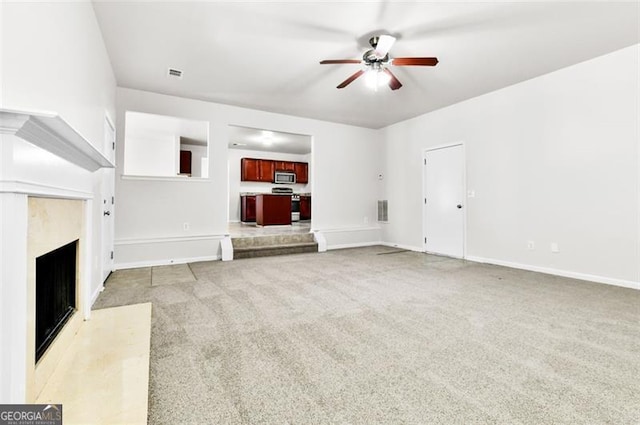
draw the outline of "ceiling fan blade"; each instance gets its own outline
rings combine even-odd
[[[339,89],[341,89],[347,86],[348,85],[363,74],[364,72],[363,70],[359,70],[344,81],[341,84],[336,87]]]
[[[362,63],[362,60],[356,59],[345,59],[341,60],[324,60],[320,61],[320,64],[358,64]]]
[[[392,36],[388,35],[381,35],[378,39],[375,49],[375,53],[378,58],[384,58],[388,53],[395,42],[396,38]]]
[[[384,68],[384,72],[389,75],[390,79],[388,83],[388,84],[391,89],[392,90],[396,90],[402,87],[402,85],[395,75],[388,69]]]
[[[438,64],[438,59],[434,57],[407,57],[403,58],[393,58],[392,65],[397,66],[434,66]]]

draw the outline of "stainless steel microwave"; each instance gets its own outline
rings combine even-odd
[[[296,183],[296,177],[295,173],[289,172],[276,171],[274,175],[274,183],[281,184],[292,184]]]

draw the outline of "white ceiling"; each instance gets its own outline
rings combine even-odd
[[[541,1],[515,2],[401,2],[391,1],[369,2],[268,2],[147,2],[95,1],[94,6],[119,86],[374,128],[379,128],[640,42],[638,1],[625,2],[563,2]],[[367,88],[361,78],[342,90],[334,88],[358,69],[359,65],[318,65],[321,59],[361,58],[371,34],[390,33],[398,38],[390,56],[436,56],[441,62],[435,67],[394,67],[393,71],[405,87],[393,92],[385,88],[375,92]],[[185,71],[182,80],[166,77],[169,66]]]
[[[229,149],[255,150],[257,151],[287,153],[303,155],[311,153],[311,137],[307,135],[303,135],[257,129],[235,126],[230,126]]]

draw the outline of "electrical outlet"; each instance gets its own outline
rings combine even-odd
[[[475,198],[475,191],[473,190],[468,190],[467,193],[467,197],[470,198]]]
[[[527,241],[527,249],[530,250],[535,250],[535,242],[533,241]]]
[[[558,243],[554,242],[552,242],[550,246],[550,249],[552,253],[557,253],[559,252],[559,248]]]
[[[365,223],[363,224],[368,224],[369,220],[367,216],[364,216],[363,222]]]
[[[184,222],[183,225],[183,230],[185,231],[189,231],[190,227],[190,224],[188,222]]]

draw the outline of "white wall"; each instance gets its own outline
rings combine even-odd
[[[318,229],[346,228],[351,229],[364,227],[363,217],[373,217],[376,210],[377,186],[381,149],[379,132],[374,130],[170,96],[123,88],[119,88],[117,97],[118,137],[118,164],[122,164],[124,112],[128,110],[178,117],[209,122],[209,180],[134,180],[121,178],[122,170],[119,165],[116,180],[116,195],[119,200],[116,218],[116,263],[119,267],[184,261],[189,258],[215,258],[218,254],[218,241],[227,233],[228,199],[228,158],[229,125],[269,129],[297,134],[307,134],[312,136],[313,161],[310,179],[313,183],[312,224]],[[364,239],[361,232],[349,232],[351,243],[370,243],[371,231]],[[188,230],[184,230],[184,223],[189,223]],[[374,232],[376,241],[380,235]]]
[[[115,80],[91,3],[87,1],[75,2],[2,2],[0,27],[2,44],[1,56],[2,72],[0,104],[1,108],[51,111],[58,113],[99,150],[103,150],[105,113],[115,119]],[[102,172],[91,173],[71,164],[25,142],[16,140],[11,143],[13,152],[3,152],[3,166],[7,159],[13,160],[14,178],[26,182],[44,182],[51,187],[59,187],[71,190],[93,192],[95,199],[100,199],[101,178]],[[101,202],[93,202],[93,225],[91,232],[93,236],[92,281],[92,294],[101,287],[101,242],[100,219],[102,215]],[[24,326],[25,317],[5,316],[0,324],[0,346],[11,346],[11,358],[19,357],[20,347],[4,343],[5,337],[16,338],[16,330]],[[21,402],[17,383],[6,378],[7,356],[0,358],[0,402]],[[14,366],[12,375],[22,375]],[[2,262],[6,261],[6,252],[2,252]],[[4,168],[0,172],[11,171]],[[0,309],[6,311],[3,304]]]
[[[2,30],[2,96],[0,100],[2,108],[52,111],[57,113],[97,148],[102,151],[104,147],[104,130],[105,114],[115,119],[115,79],[91,2],[87,1],[72,2],[3,2]],[[90,179],[96,199],[100,199],[101,171],[85,177],[84,171],[64,169],[67,165],[64,161],[48,161],[50,169],[25,157],[27,162],[22,166],[16,165],[27,178],[28,172],[47,173],[51,179],[63,178],[67,181]],[[94,202],[95,209],[94,230],[94,248],[98,254],[101,247],[100,218],[102,214],[101,202]],[[100,256],[93,261],[94,289],[100,287]]]
[[[273,152],[267,152],[250,150],[228,149],[228,156],[229,184],[229,221],[240,221],[240,193],[245,192],[256,192],[271,193],[272,187],[279,186],[272,183],[256,182],[246,182],[241,181],[241,158],[248,158],[268,159],[310,163],[311,155],[301,155]],[[293,188],[295,193],[306,193],[311,192],[311,180],[306,184],[293,184],[284,186]]]
[[[467,257],[631,286],[640,281],[639,170],[639,54],[637,45],[391,126],[383,130],[386,176],[380,192],[389,199],[389,222],[383,229],[384,241],[422,249],[422,157],[425,148],[462,141],[466,144],[467,189],[475,191],[477,197],[467,199]],[[559,244],[560,252],[553,254],[549,249],[551,241]],[[535,241],[536,249],[532,251],[525,249],[528,240]]]
[[[104,114],[108,111],[113,119],[115,112],[115,80],[91,2],[82,0],[73,2],[3,2],[4,13],[2,25],[3,53],[3,96],[1,100],[4,107],[11,107],[19,109],[36,109],[56,112],[67,120],[70,124],[99,149],[103,149]]]
[[[161,176],[174,177],[178,174],[179,166],[179,139],[171,135],[158,135],[153,138],[135,137],[126,137],[128,143],[125,144],[124,167],[124,174],[136,176]]]

